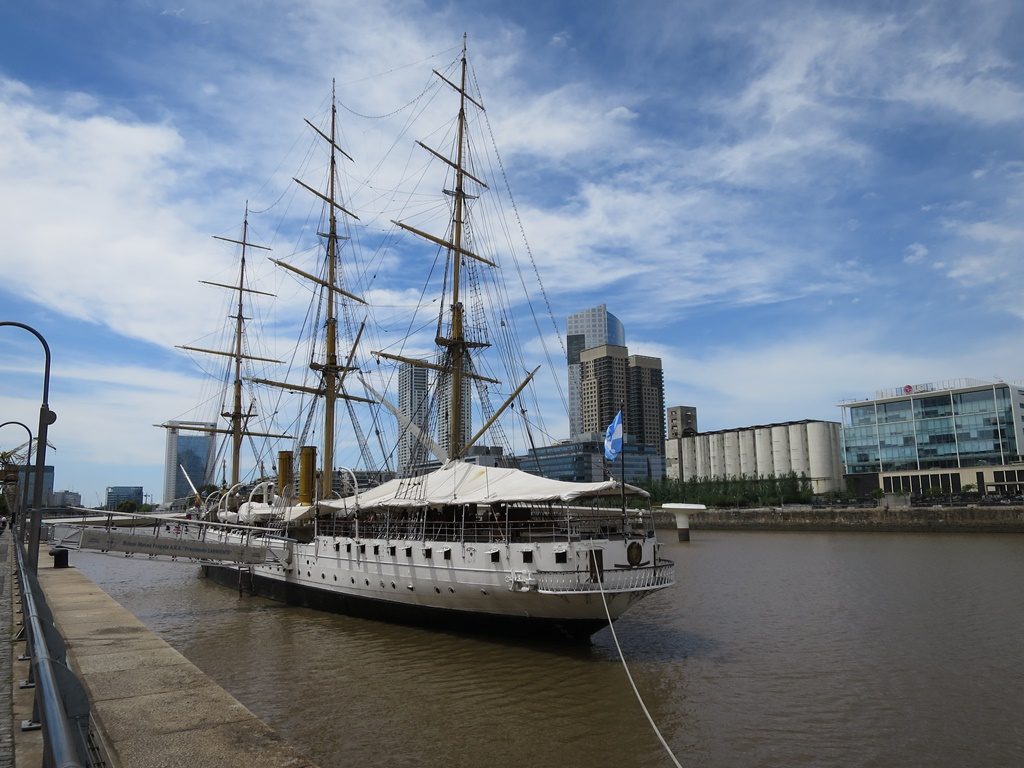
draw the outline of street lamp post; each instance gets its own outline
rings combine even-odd
[[[34,487],[33,507],[31,516],[27,557],[30,570],[35,574],[38,569],[38,556],[41,522],[43,488],[48,426],[56,422],[56,414],[48,408],[48,398],[51,356],[49,347],[44,337],[32,327],[16,321],[0,321],[0,326],[12,326],[21,328],[33,334],[40,342],[44,350],[45,358],[44,378],[37,436],[37,448]]]
[[[26,458],[25,463],[24,482],[19,481],[22,491],[20,504],[17,509],[17,517],[18,527],[17,542],[23,541],[24,535],[24,517],[28,504],[28,468],[31,464],[32,460],[32,444],[33,438],[32,433],[28,426],[21,422],[17,421],[8,421],[0,424],[0,428],[9,425],[17,425],[23,427],[28,434],[29,438]],[[14,526],[12,520],[12,537],[14,534]]]

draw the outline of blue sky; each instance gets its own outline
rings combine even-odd
[[[664,359],[667,403],[696,405],[702,430],[806,418],[839,419],[838,401],[901,385],[964,378],[1024,380],[1021,356],[1024,138],[1023,10],[1014,2],[843,3],[485,2],[107,3],[8,3],[0,25],[0,224],[3,234],[0,318],[28,323],[45,335],[54,353],[50,403],[59,416],[50,433],[58,488],[82,491],[84,503],[95,505],[108,485],[141,485],[158,500],[162,492],[163,433],[152,424],[187,415],[207,386],[197,362],[172,347],[198,341],[223,308],[197,287],[197,280],[231,280],[233,255],[209,235],[237,236],[243,207],[270,208],[288,184],[303,118],[321,114],[334,77],[344,107],[363,114],[386,114],[414,98],[432,69],[455,58],[463,31],[529,242],[557,319],[602,302],[625,323],[630,351]],[[42,354],[30,335],[8,329],[0,335],[0,415],[36,426]],[[382,150],[355,126],[347,137],[370,159]],[[257,237],[274,239],[273,224],[253,215]],[[551,413],[548,435],[563,438],[567,420]],[[0,447],[22,443],[20,430],[5,427]]]

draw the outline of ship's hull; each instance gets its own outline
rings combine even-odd
[[[203,565],[203,574],[218,584],[292,605],[363,618],[437,629],[521,638],[587,643],[593,634],[608,625],[608,618],[557,618],[499,614],[450,609],[350,594],[295,582],[269,578],[237,566]]]
[[[419,542],[323,537],[309,543],[294,543],[286,560],[257,565],[203,564],[203,573],[220,584],[290,604],[354,616],[429,627],[527,637],[583,641],[622,615],[636,601],[674,582],[672,564],[664,560],[656,567],[613,567],[625,552],[625,542],[602,542],[608,565],[598,583],[589,567],[594,543],[557,555],[554,545],[472,546],[440,541]],[[646,565],[657,560],[654,539],[633,543],[638,552],[650,555]],[[535,565],[542,562],[543,571],[523,564],[525,550]],[[620,558],[614,555],[616,547],[623,548]]]

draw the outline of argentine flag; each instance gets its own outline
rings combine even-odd
[[[608,461],[614,461],[622,451],[623,432],[622,427],[622,411],[619,410],[612,422],[608,425],[605,435],[604,447],[605,457]]]

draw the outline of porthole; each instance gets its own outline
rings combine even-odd
[[[437,587],[435,587],[435,593],[440,594],[440,589]]]
[[[396,584],[395,582],[391,582],[391,585],[392,589],[396,589]]]
[[[354,577],[350,578],[351,583],[354,584],[355,582]]]
[[[453,594],[455,593],[455,589],[453,587],[449,587],[449,592]]]
[[[334,578],[334,582],[335,581],[339,580],[337,579],[337,575],[334,575],[333,580]]]
[[[325,574],[323,573],[321,573],[321,578],[324,579],[325,579]]]
[[[369,586],[369,581],[367,578],[365,581],[365,585],[368,586]]]

